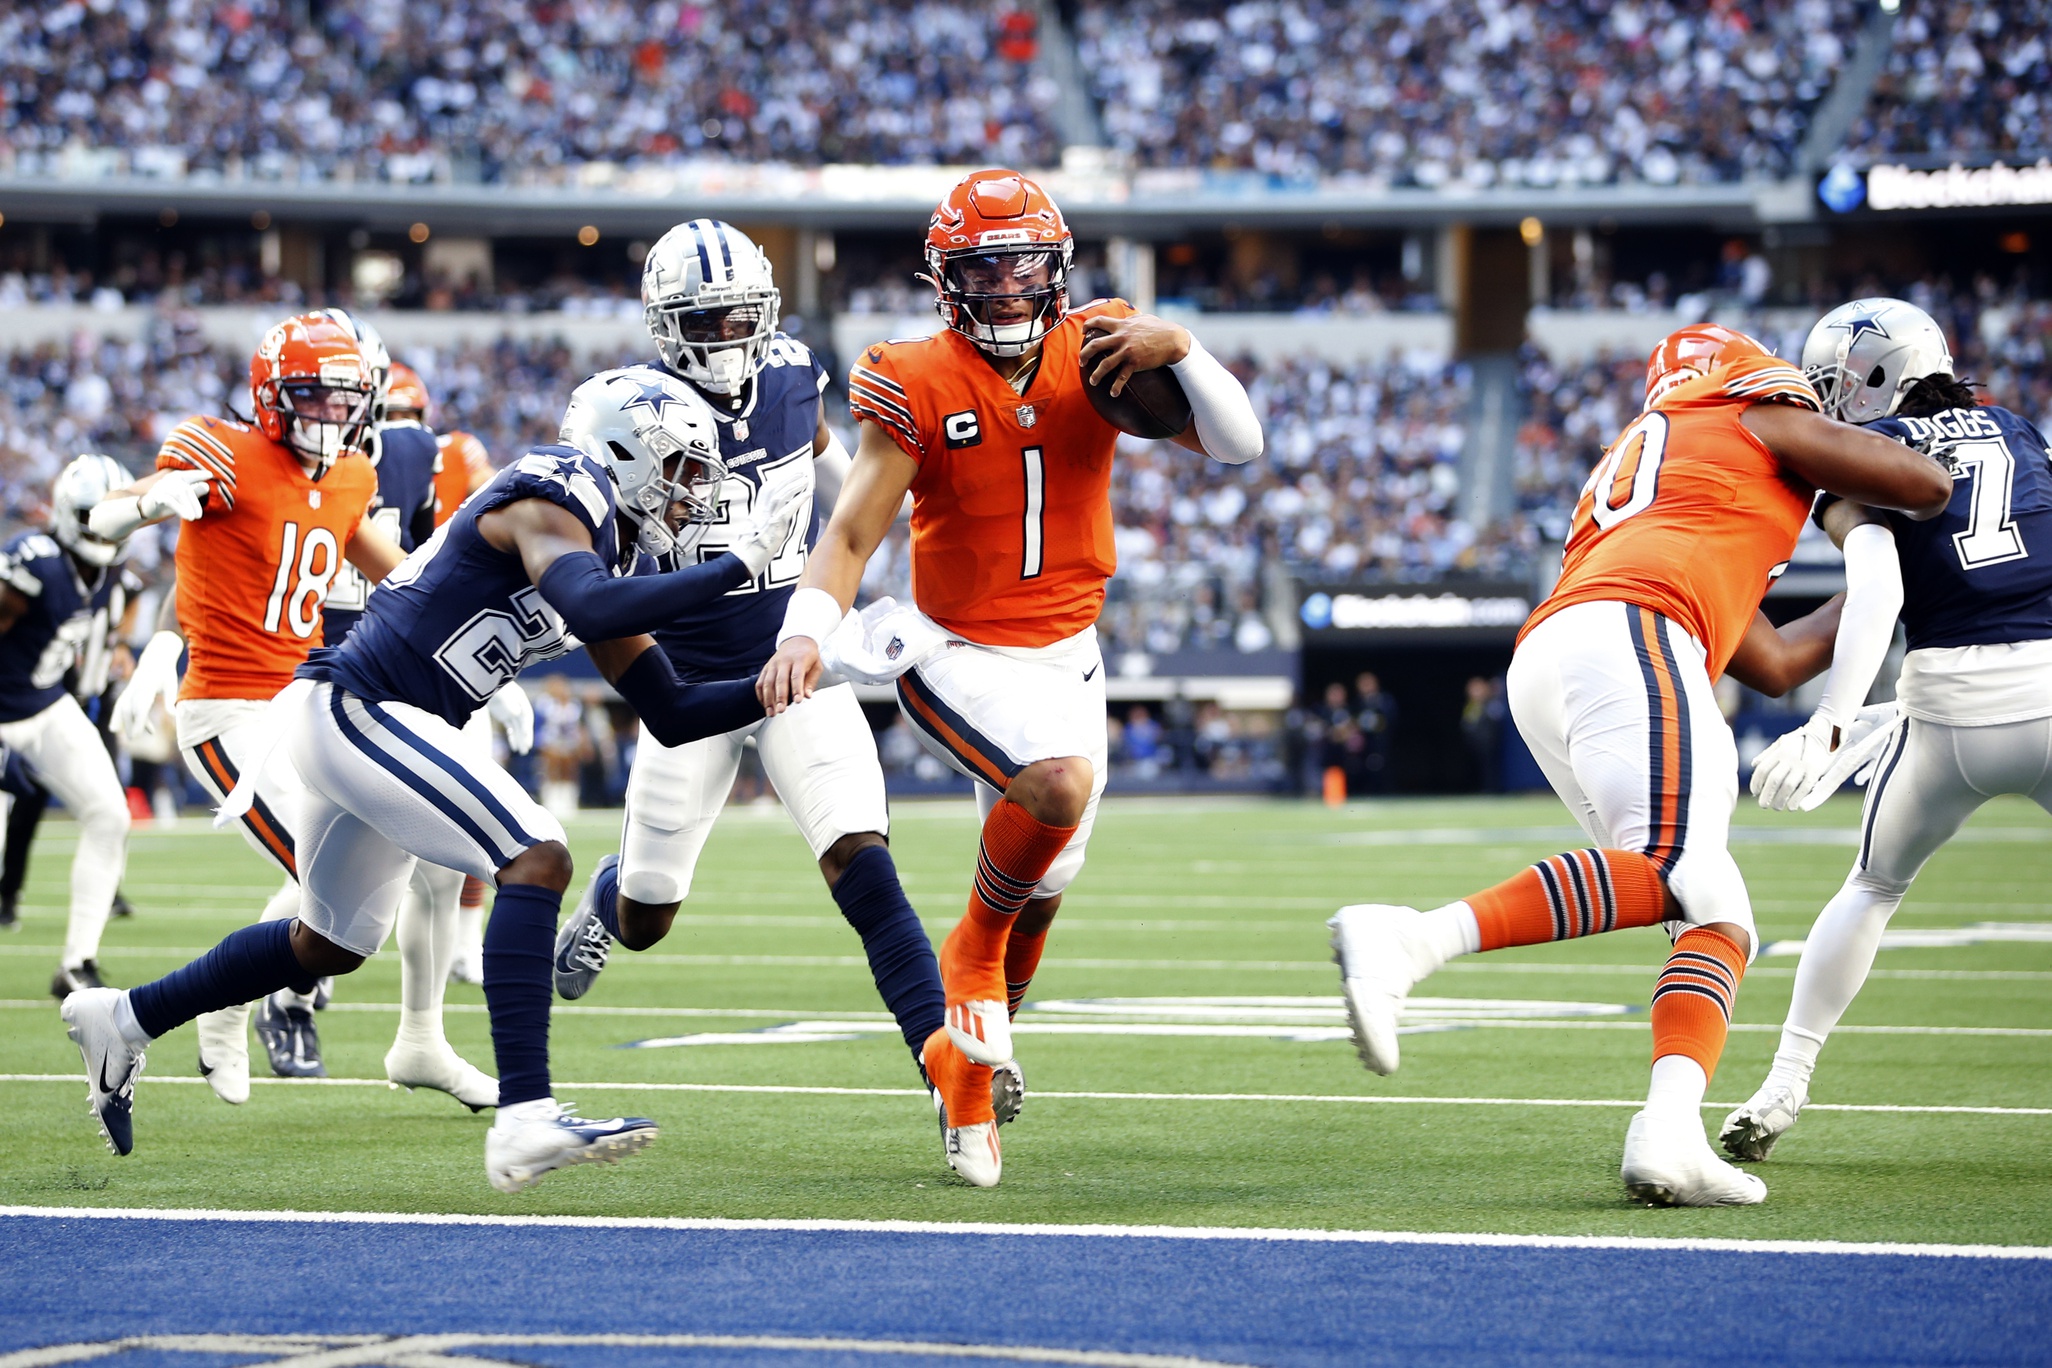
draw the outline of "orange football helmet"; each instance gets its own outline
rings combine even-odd
[[[1074,239],[1058,207],[1036,183],[1016,171],[998,168],[974,172],[952,189],[930,218],[925,250],[928,274],[923,277],[937,289],[937,309],[945,324],[994,356],[1018,356],[1034,347],[1068,312],[1067,278],[1074,254]]]
[[[314,462],[316,479],[346,453],[366,451],[378,386],[356,328],[340,311],[322,310],[294,316],[270,328],[259,345],[250,363],[250,387],[256,424],[265,436]]]
[[[1647,373],[1645,405],[1650,406],[1659,398],[1679,385],[1702,376],[1742,355],[1772,356],[1770,349],[1747,335],[1719,324],[1703,323],[1688,326],[1674,332],[1657,344],[1650,355]]]
[[[423,381],[412,368],[403,363],[395,361],[391,364],[386,390],[385,408],[388,418],[398,413],[410,413],[412,420],[424,422],[431,402]]]

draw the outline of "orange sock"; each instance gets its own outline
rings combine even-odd
[[[1481,950],[1544,943],[1619,929],[1655,925],[1665,918],[1665,886],[1652,860],[1641,853],[1609,849],[1587,849],[1554,856],[1483,892],[1465,899],[1477,919]]]
[[[1008,1010],[1010,1015],[1015,1017],[1023,1002],[1043,953],[1048,933],[1044,931],[1038,936],[1027,937],[1015,931],[1007,941],[1004,959]]]
[[[939,960],[948,1006],[974,1000],[995,1000],[1005,997],[1005,954],[1015,916],[1077,829],[1051,826],[1038,821],[1017,803],[1001,798],[984,823],[976,873],[966,914],[944,941]]]
[[[1707,1079],[1713,1076],[1726,1041],[1735,994],[1746,968],[1746,956],[1741,947],[1720,933],[1703,927],[1691,927],[1677,939],[1652,995],[1653,1058],[1680,1054],[1698,1062]]]
[[[478,877],[466,875],[460,897],[460,906],[466,908],[482,908],[486,885]]]
[[[995,1120],[990,1094],[992,1070],[967,1059],[952,1042],[945,1028],[939,1028],[930,1035],[922,1048],[921,1061],[929,1079],[938,1091],[947,1110],[947,1125],[958,1128]]]

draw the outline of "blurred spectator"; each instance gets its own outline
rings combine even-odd
[[[1390,760],[1398,714],[1395,701],[1381,690],[1378,677],[1373,672],[1362,672],[1356,678],[1353,705],[1353,713],[1360,743],[1355,772],[1350,777],[1350,792],[1380,794],[1389,792],[1392,778]]]
[[[1169,755],[1166,747],[1164,730],[1145,705],[1136,704],[1127,711],[1122,733],[1124,762],[1142,777],[1151,778],[1159,773]]]
[[[2052,53],[2052,14],[2042,0],[1979,0],[1972,4],[1940,4],[1911,0],[1895,23],[1891,55],[1847,144],[1846,152],[1863,162],[1897,156],[1934,160],[2002,156],[2014,161],[2033,161],[2052,152]]]
[[[575,694],[568,676],[553,673],[542,680],[542,688],[533,697],[536,727],[536,748],[541,758],[540,802],[551,813],[564,821],[578,813],[580,805],[580,771],[593,752],[585,721],[586,703]]]
[[[1501,680],[1478,677],[1468,679],[1460,722],[1461,733],[1473,764],[1475,779],[1482,792],[1491,793],[1502,792],[1502,759],[1504,728],[1508,715]]]

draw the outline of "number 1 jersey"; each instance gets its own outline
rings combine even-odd
[[[181,526],[175,557],[177,613],[190,654],[180,699],[269,699],[284,687],[310,650],[322,644],[323,604],[348,546],[376,493],[376,474],[367,458],[353,453],[337,461],[316,481],[292,452],[249,425],[227,418],[193,417],[181,422],[160,447],[156,468],[200,471],[211,480],[202,518]]]
[[[1648,608],[1679,624],[1704,646],[1709,677],[1718,679],[1750,626],[1770,583],[1786,568],[1816,491],[1791,473],[1739,420],[1754,402],[1782,402],[1818,411],[1818,399],[1800,371],[1785,361],[1763,356],[1741,358],[1659,397],[1612,444],[1580,493],[1556,586],[1521,629],[1519,640],[1557,610],[1583,602],[1618,601]]]

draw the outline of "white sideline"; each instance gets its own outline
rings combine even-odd
[[[1029,1095],[1036,1100],[1315,1103],[1371,1105],[1409,1105],[1635,1109],[1645,1106],[1644,1099],[1575,1099],[1326,1094],[1196,1093],[1032,1090]],[[556,1082],[558,1094],[605,1091],[887,1097],[926,1097],[920,1089],[798,1085],[655,1082]],[[2012,1116],[2023,1117],[2052,1116],[2052,1108],[1946,1105],[1879,1104],[1836,1104],[1809,1102],[1805,1112]],[[290,1087],[361,1087],[394,1089],[398,1086],[380,1078],[250,1078],[251,1085]],[[12,1073],[0,1075],[0,1082],[85,1083],[85,1075]],[[142,1084],[199,1085],[206,1081],[196,1076],[153,1076],[145,1073]],[[1739,1102],[1703,1102],[1703,1110],[1729,1111]]]
[[[2052,1246],[1975,1245],[1619,1236],[1562,1236],[1483,1233],[1280,1228],[1143,1226],[822,1219],[750,1219],[280,1211],[19,1206],[0,1204],[0,1218],[20,1218],[275,1223],[631,1229],[636,1230],[866,1233],[1159,1239],[1263,1242],[1449,1246],[1662,1252],[1763,1253],[1998,1259],[2052,1261]]]

